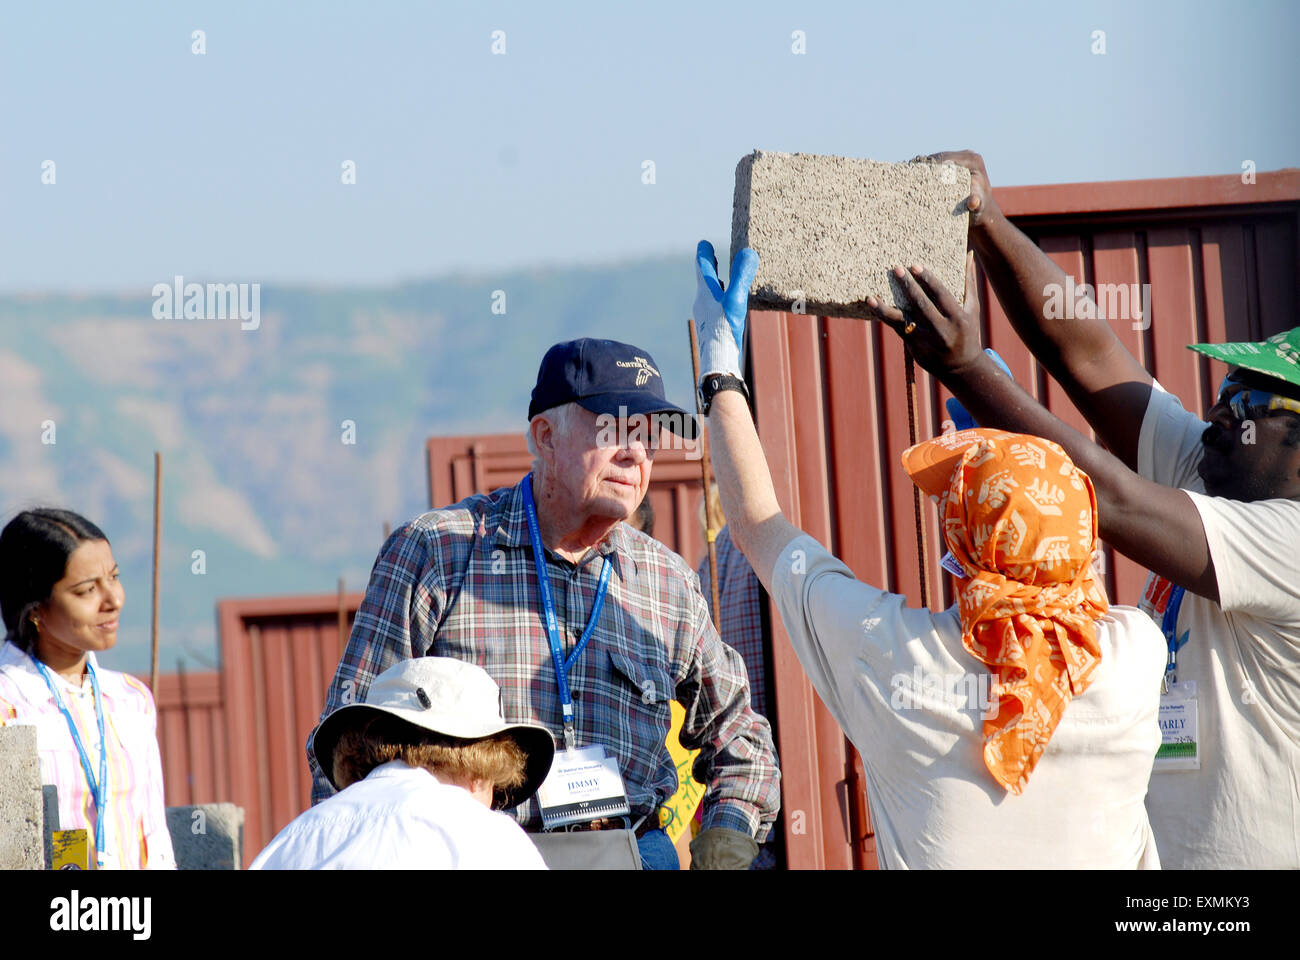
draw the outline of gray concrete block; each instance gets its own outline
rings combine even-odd
[[[43,795],[37,746],[37,732],[35,726],[11,725],[0,728],[0,870],[27,869],[42,870],[45,866],[45,856],[43,830]]]
[[[964,202],[970,191],[970,172],[962,166],[924,163],[886,163],[843,157],[756,151],[737,165],[732,228],[732,254],[748,245],[758,252],[761,261],[750,296],[750,306],[826,316],[865,316],[864,300],[872,295],[884,303],[907,304],[901,288],[889,272],[894,265],[925,264],[961,300],[964,294],[968,215]]]
[[[42,784],[43,798],[43,826],[45,869],[52,869],[53,859],[53,833],[61,829],[58,802],[58,793],[57,786],[49,784]]]
[[[238,870],[242,868],[244,808],[231,803],[215,803],[191,806],[170,807],[166,809],[167,824],[172,840],[178,868],[184,870]]]

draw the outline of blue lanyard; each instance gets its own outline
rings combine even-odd
[[[1171,591],[1162,620],[1162,629],[1167,642],[1168,654],[1164,685],[1165,693],[1169,685],[1177,682],[1176,668],[1177,652],[1189,640],[1189,633],[1184,633],[1180,639],[1176,632],[1178,615],[1185,592],[1184,587],[1171,585]]]
[[[92,685],[100,745],[99,770],[98,780],[94,775],[91,763],[73,718],[45,665],[33,656],[32,658],[64,717],[76,747],[95,802],[96,814],[96,840],[97,864],[101,869],[104,865],[105,838],[107,831],[104,814],[107,777],[107,750],[104,715],[101,693],[95,670],[88,657],[86,665]]]
[[[576,745],[573,702],[568,683],[568,673],[590,640],[601,611],[610,576],[610,565],[606,557],[602,562],[602,567],[589,621],[577,644],[566,659],[563,652],[545,560],[545,554],[532,493],[531,473],[522,482],[523,498],[529,529],[536,573],[542,600],[545,622],[560,696],[566,749],[572,750]]]

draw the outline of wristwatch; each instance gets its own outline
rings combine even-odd
[[[748,403],[750,399],[749,392],[745,383],[742,379],[729,374],[716,373],[706,375],[702,380],[699,387],[702,414],[707,417],[710,411],[713,400],[717,393],[727,390],[733,390],[741,393]]]

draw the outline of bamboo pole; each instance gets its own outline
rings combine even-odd
[[[160,566],[161,532],[162,466],[161,452],[155,451],[154,463],[155,471],[153,550],[151,644],[151,670],[150,689],[156,699],[158,692],[159,613],[160,609]]]
[[[346,649],[348,639],[347,622],[347,612],[345,600],[345,580],[343,576],[338,579],[337,602],[337,624],[340,652]]]
[[[919,486],[912,484],[913,499],[918,555],[918,566],[921,602],[922,607],[931,608],[928,586],[927,561],[923,522],[921,492]],[[917,442],[916,405],[916,377],[914,359],[905,345],[907,396],[908,400],[909,446],[915,446]]]

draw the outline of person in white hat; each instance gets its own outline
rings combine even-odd
[[[523,802],[537,790],[550,770],[555,743],[548,729],[534,724],[508,724],[502,717],[500,688],[481,667],[453,658],[423,657],[398,663],[376,678],[363,704],[348,704],[329,714],[315,734],[316,753],[337,794],[306,811],[286,826],[256,858],[249,869],[546,869],[540,855],[520,825],[497,810]]]

